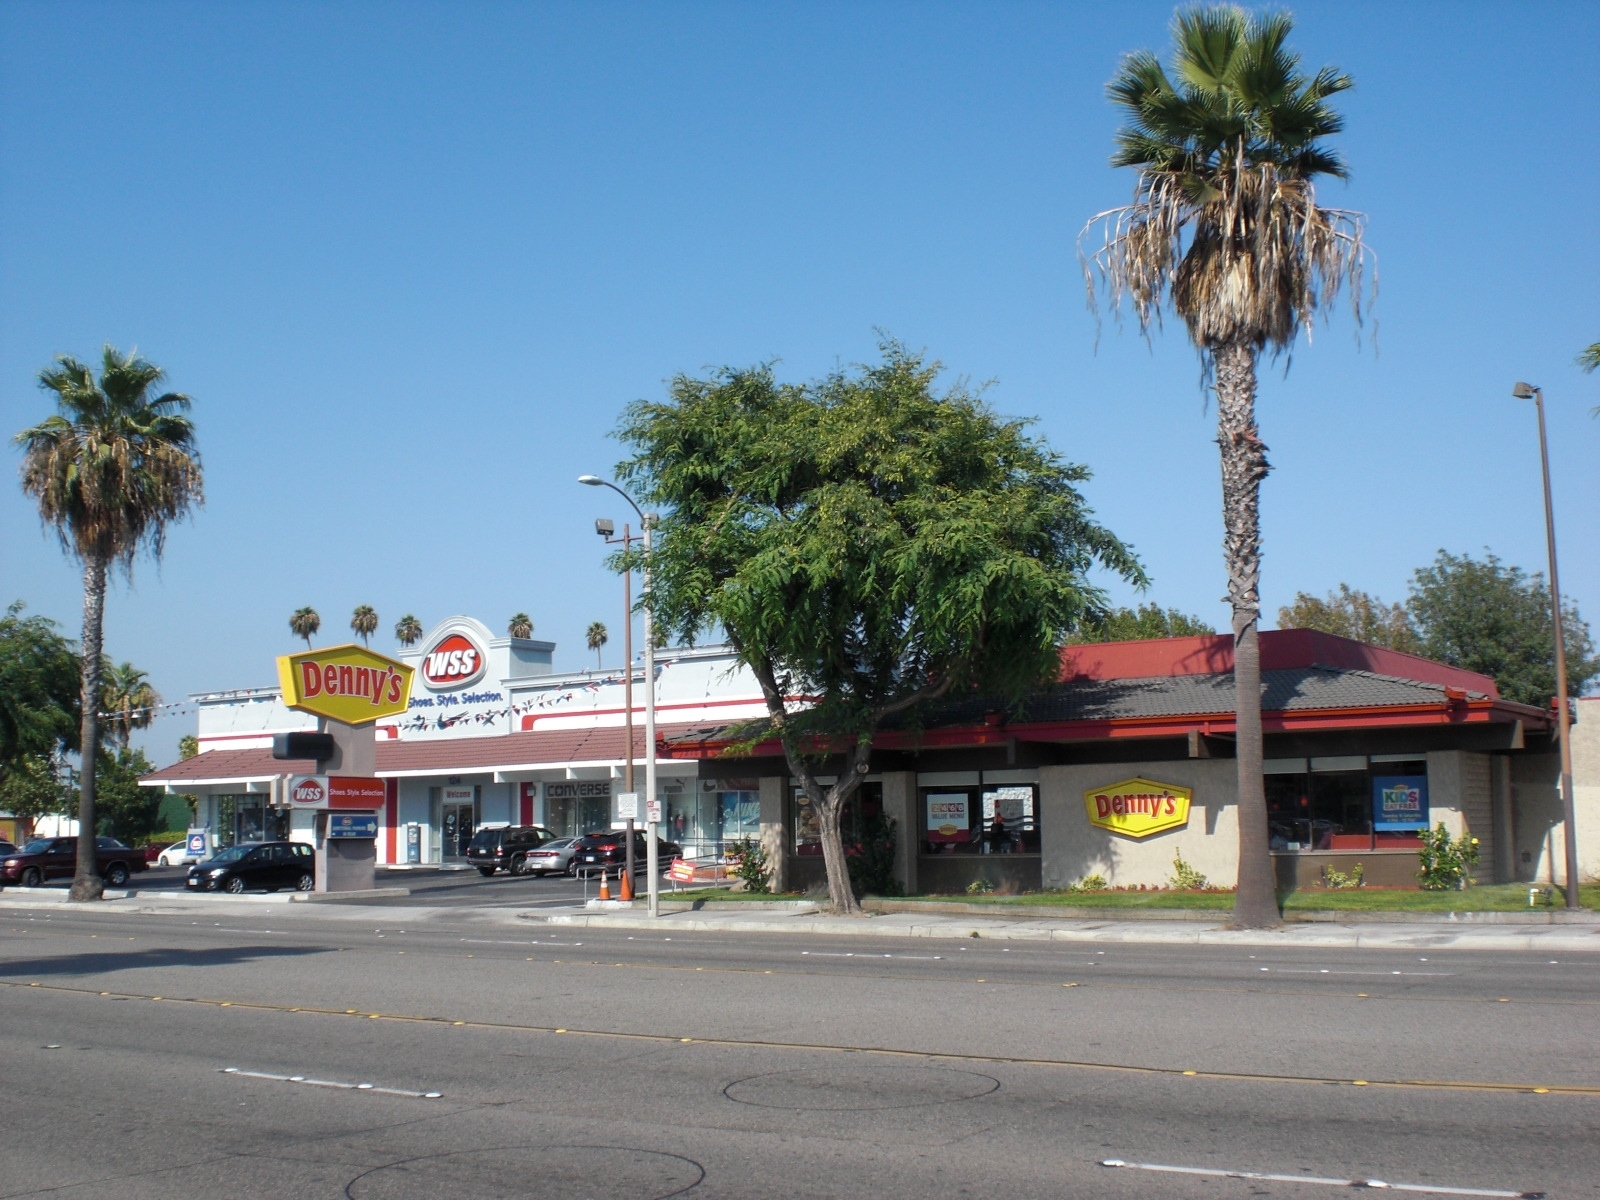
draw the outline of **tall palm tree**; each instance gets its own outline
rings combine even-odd
[[[519,612],[514,614],[508,623],[508,635],[514,638],[524,639],[531,638],[534,628],[532,620],[526,613]]]
[[[102,669],[101,701],[106,740],[126,746],[134,730],[147,728],[153,722],[156,708],[162,703],[161,697],[149,682],[147,673],[127,661],[118,666],[107,660]]]
[[[1585,348],[1577,357],[1576,362],[1586,373],[1591,373],[1600,368],[1600,342],[1596,342]]]
[[[165,376],[162,370],[134,352],[124,355],[108,344],[102,350],[98,380],[91,366],[65,355],[39,374],[40,386],[53,393],[58,412],[15,436],[25,453],[20,476],[23,490],[37,501],[43,523],[54,527],[65,551],[83,563],[83,609],[80,749],[85,767],[81,774],[77,863],[70,895],[73,900],[96,900],[103,890],[97,867],[95,764],[98,760],[104,613],[108,574],[120,566],[127,575],[140,551],[160,561],[168,525],[185,517],[203,502],[203,475],[187,396],[177,393],[151,394]]]
[[[413,614],[406,614],[397,623],[394,629],[395,638],[402,646],[410,647],[420,640],[424,632],[423,628],[419,620]]]
[[[601,649],[608,642],[608,632],[605,624],[599,621],[594,621],[588,627],[586,633],[586,642],[589,649],[595,651],[597,655],[597,669],[603,669],[600,653]]]
[[[351,630],[362,638],[364,646],[369,645],[370,635],[376,631],[379,623],[379,617],[375,610],[369,605],[360,605],[354,609],[351,620]]]
[[[1348,177],[1342,159],[1321,140],[1340,131],[1343,121],[1327,101],[1352,85],[1349,76],[1326,66],[1309,79],[1286,44],[1293,18],[1284,13],[1254,15],[1232,5],[1183,10],[1174,18],[1171,75],[1149,51],[1125,55],[1107,91],[1125,116],[1111,165],[1137,170],[1134,203],[1098,214],[1084,228],[1104,231],[1100,247],[1082,255],[1092,307],[1102,289],[1114,310],[1127,298],[1146,336],[1168,306],[1181,317],[1216,393],[1223,483],[1224,548],[1234,638],[1240,851],[1235,921],[1247,927],[1278,924],[1263,782],[1258,630],[1261,551],[1258,492],[1269,467],[1254,413],[1257,361],[1263,351],[1288,354],[1297,335],[1348,286],[1358,323],[1362,308],[1362,273],[1367,259],[1361,214],[1319,207],[1313,184],[1319,176]]]
[[[311,649],[311,638],[320,630],[320,616],[310,605],[296,609],[289,619],[289,626],[293,635],[302,637],[306,642],[308,649]]]

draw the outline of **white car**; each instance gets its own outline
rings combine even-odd
[[[187,840],[172,844],[161,851],[157,858],[157,865],[162,866],[177,866],[194,864],[200,861],[198,857],[189,853],[187,849]]]

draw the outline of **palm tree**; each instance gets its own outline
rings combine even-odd
[[[1586,373],[1591,373],[1600,367],[1600,342],[1596,342],[1585,348],[1577,357],[1576,362]]]
[[[397,623],[394,630],[394,634],[397,640],[402,646],[409,647],[413,645],[422,637],[424,630],[418,619],[413,614],[406,614]]]
[[[127,661],[117,667],[107,660],[102,669],[101,703],[106,739],[121,745],[127,745],[133,731],[149,727],[162,700],[148,680],[148,674]]]
[[[526,613],[518,612],[508,621],[508,634],[514,638],[524,639],[531,638],[534,628],[532,620]]]
[[[95,837],[97,826],[95,764],[98,760],[104,613],[108,574],[120,566],[128,576],[141,550],[160,561],[168,524],[182,519],[203,503],[203,477],[187,395],[169,392],[151,396],[165,372],[134,352],[124,355],[108,344],[102,350],[99,379],[91,366],[64,355],[38,376],[42,387],[55,394],[57,413],[15,436],[24,451],[21,479],[23,490],[37,501],[43,522],[55,529],[64,549],[83,564],[83,607],[80,750],[86,767],[81,773],[77,862],[70,897],[74,900],[97,900],[103,889],[97,868]]]
[[[604,623],[595,620],[588,627],[586,633],[587,647],[597,653],[597,669],[603,669],[600,654],[601,649],[608,642],[608,632]]]
[[[351,630],[362,638],[364,646],[369,645],[370,635],[376,631],[379,621],[378,613],[369,605],[360,605],[354,609],[351,621]]]
[[[1127,298],[1146,336],[1168,306],[1182,318],[1217,397],[1223,490],[1224,548],[1235,645],[1236,719],[1240,849],[1235,921],[1244,926],[1273,926],[1279,922],[1268,837],[1263,778],[1258,630],[1261,551],[1259,488],[1270,467],[1254,414],[1257,360],[1264,350],[1288,354],[1298,333],[1348,285],[1358,324],[1362,313],[1362,275],[1367,256],[1361,214],[1318,207],[1313,182],[1318,176],[1348,177],[1342,159],[1320,141],[1343,127],[1328,99],[1352,86],[1349,76],[1327,66],[1308,79],[1286,43],[1293,19],[1284,13],[1253,15],[1231,5],[1181,11],[1173,21],[1172,76],[1149,51],[1125,55],[1107,93],[1128,119],[1117,135],[1112,165],[1138,171],[1133,203],[1098,214],[1083,229],[1102,228],[1103,243],[1083,260],[1092,307],[1102,288],[1114,310]]]
[[[311,649],[311,638],[320,630],[320,616],[313,608],[306,606],[295,610],[289,620],[289,626],[293,635],[302,637],[306,641],[307,649]]]

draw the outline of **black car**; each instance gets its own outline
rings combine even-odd
[[[520,873],[523,856],[529,851],[557,836],[550,830],[539,826],[503,826],[479,829],[473,836],[466,852],[467,859],[483,876],[490,876],[502,868],[513,874]]]
[[[212,858],[190,867],[186,882],[187,889],[197,891],[222,891],[237,894],[253,888],[261,888],[271,892],[286,888],[309,892],[316,886],[313,848],[305,843],[276,841],[272,842],[242,844],[223,850]]]
[[[626,830],[593,832],[579,839],[575,844],[571,870],[579,874],[594,871],[604,871],[608,874],[622,871],[626,861]],[[647,870],[647,834],[635,829],[634,838],[635,863],[634,870],[636,874]],[[658,860],[664,864],[681,855],[681,845],[658,838],[657,843]]]

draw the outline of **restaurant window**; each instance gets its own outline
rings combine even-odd
[[[1420,797],[1420,806],[1425,818],[1427,765],[1425,758],[1396,755],[1375,756],[1343,756],[1267,761],[1263,767],[1272,851],[1412,849],[1418,844],[1415,830],[1391,828],[1400,821],[1386,820],[1380,811],[1384,790],[1407,789]]]
[[[841,838],[847,853],[859,847],[864,836],[874,823],[883,818],[882,782],[872,781],[863,783],[845,804],[841,816]],[[813,807],[801,788],[793,786],[792,793],[794,806],[795,854],[803,856],[822,855],[820,827]]]
[[[976,786],[932,786],[919,788],[921,852],[926,855],[977,854],[1039,854],[1040,848],[1036,783],[987,783]]]

